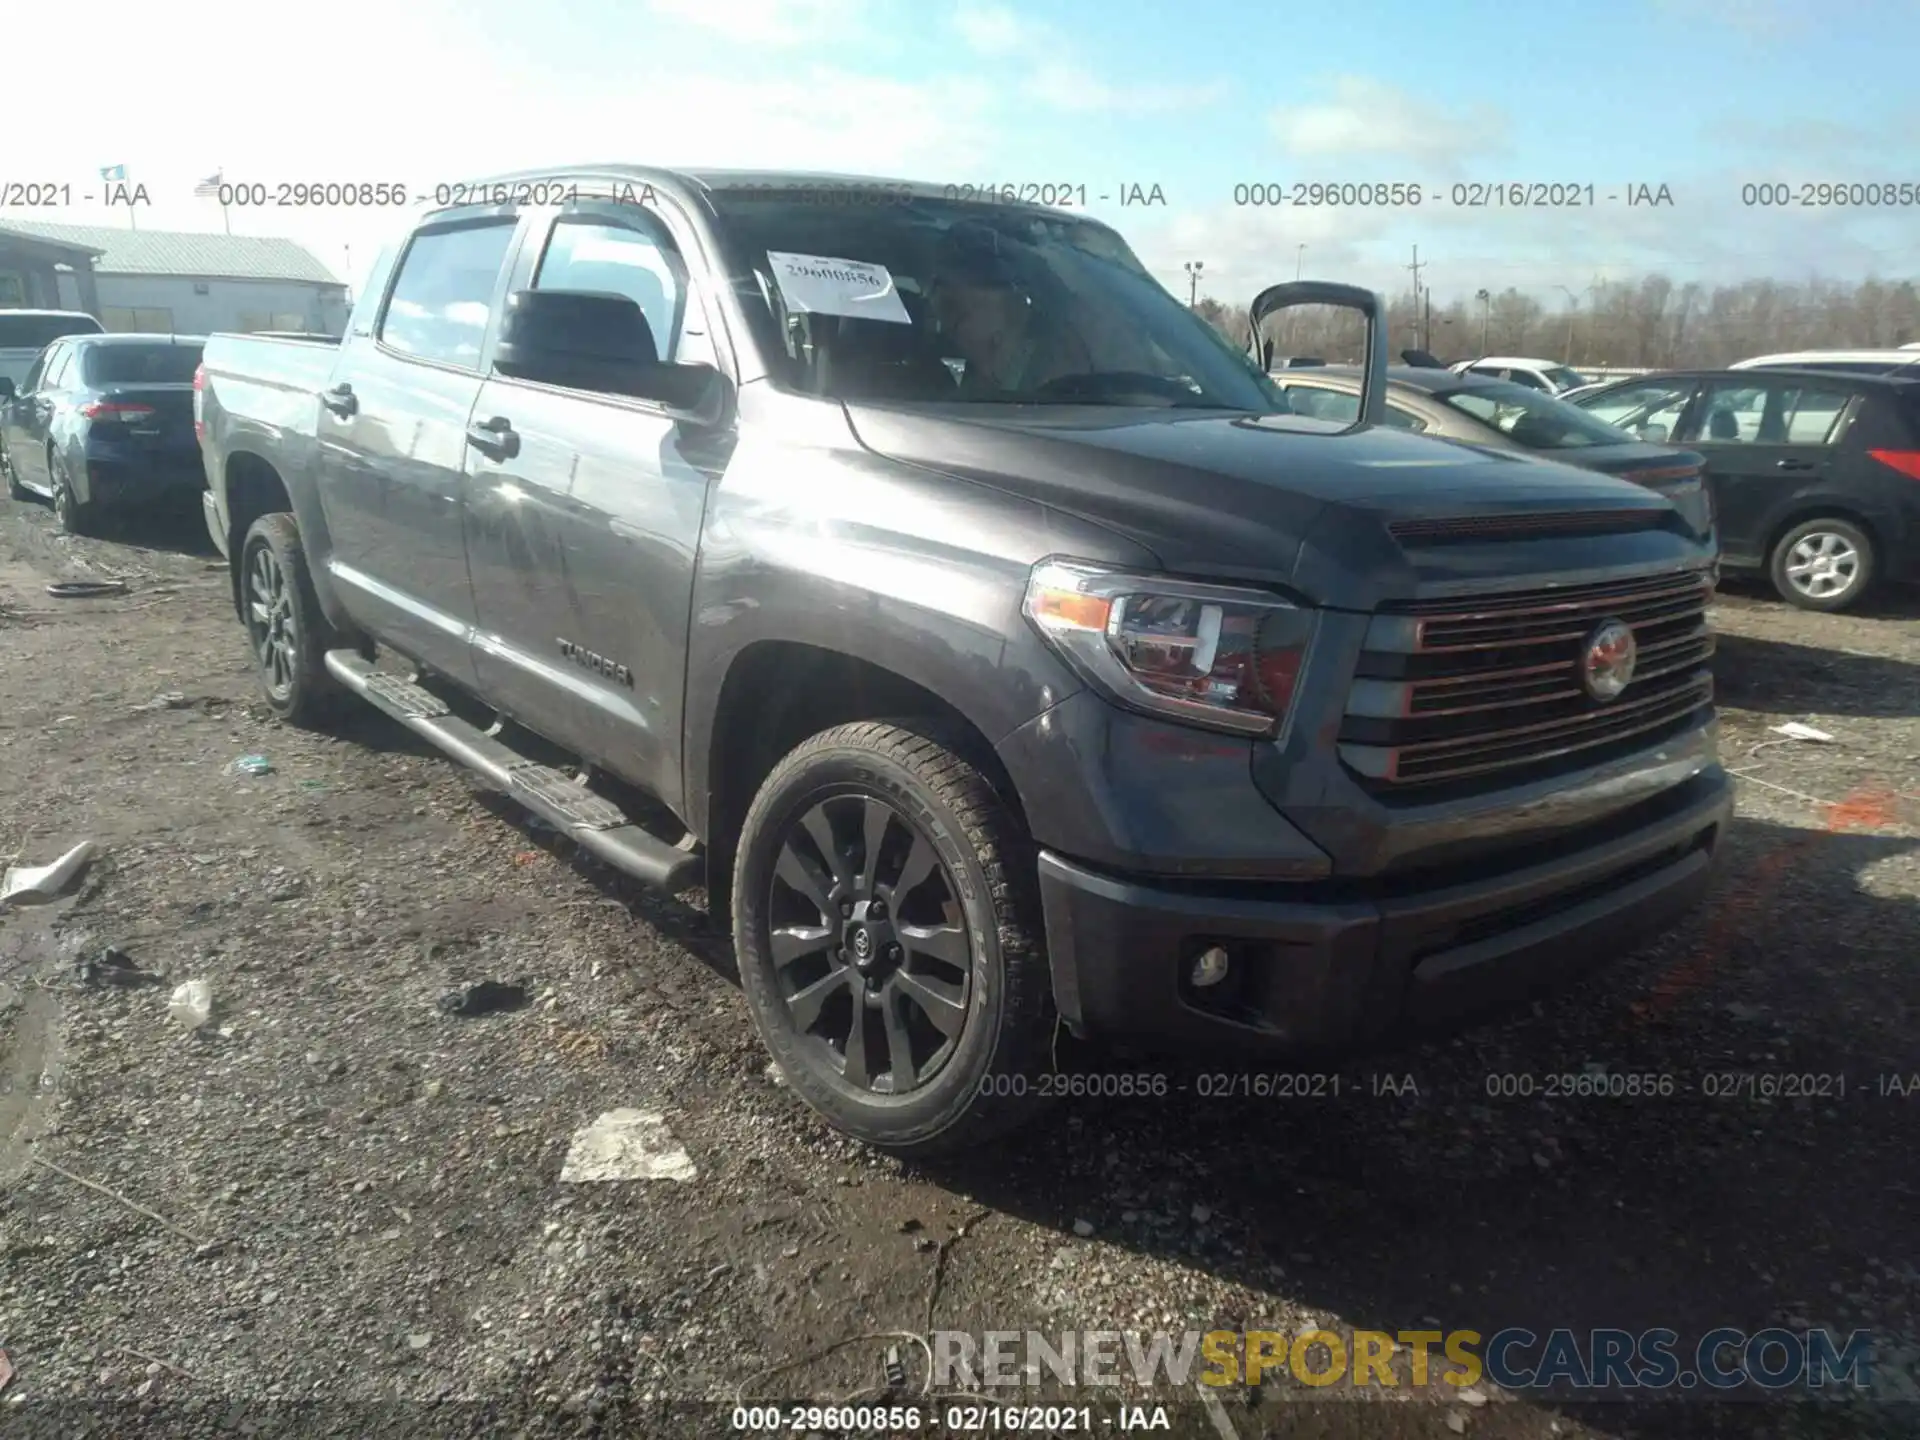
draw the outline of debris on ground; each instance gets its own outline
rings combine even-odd
[[[213,999],[210,984],[203,979],[196,979],[184,983],[175,989],[170,998],[168,1012],[172,1019],[190,1030],[197,1030],[207,1023],[212,1013]]]
[[[95,986],[140,987],[165,983],[163,977],[143,969],[122,950],[110,946],[82,958],[76,963],[76,978],[82,985]]]
[[[442,996],[437,1003],[441,1012],[451,1016],[470,1018],[521,1009],[530,1002],[529,992],[523,985],[486,980]]]
[[[1770,732],[1794,739],[1816,743],[1836,744],[1836,737],[1829,733],[1797,721],[1788,721],[1768,728]]]
[[[83,841],[50,864],[37,867],[11,866],[0,879],[0,903],[54,899],[74,880],[90,861],[94,853],[93,841]]]
[[[46,585],[46,593],[57,598],[92,598],[124,594],[128,593],[129,587],[125,581],[113,580],[77,581],[57,582]]]
[[[272,773],[274,768],[269,758],[260,754],[248,754],[240,757],[233,762],[231,768],[235,773],[253,777],[261,777]]]
[[[1072,1226],[1073,1233],[1080,1238],[1091,1238],[1095,1233],[1095,1228],[1092,1223],[1084,1219],[1076,1219]]]
[[[573,1136],[559,1179],[565,1183],[660,1179],[685,1182],[697,1178],[697,1168],[658,1112],[624,1108],[605,1112]]]
[[[14,1370],[9,1356],[4,1350],[0,1350],[0,1391],[4,1391],[11,1382],[14,1376]]]

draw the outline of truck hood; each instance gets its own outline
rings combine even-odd
[[[1337,425],[1294,416],[1202,415],[1106,408],[922,407],[912,410],[849,404],[849,418],[860,444],[883,456],[1021,495],[1106,527],[1153,553],[1168,571],[1284,584],[1322,605],[1371,609],[1386,599],[1535,582],[1569,583],[1708,558],[1674,506],[1642,486],[1559,464],[1379,427],[1343,435]]]

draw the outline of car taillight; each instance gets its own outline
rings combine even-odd
[[[120,422],[124,423],[141,421],[152,417],[155,412],[152,406],[137,403],[117,402],[94,402],[80,408],[80,414],[91,420]]]
[[[1894,469],[1911,479],[1920,480],[1920,451],[1876,449],[1869,451],[1870,456],[1877,461]]]
[[[204,399],[206,383],[206,365],[202,363],[196,366],[193,378],[193,402],[194,426],[197,439],[204,440],[206,433],[204,421]]]

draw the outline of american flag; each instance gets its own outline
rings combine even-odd
[[[198,197],[214,197],[218,195],[219,188],[223,183],[223,175],[217,170],[214,174],[200,181],[194,188],[194,195]]]

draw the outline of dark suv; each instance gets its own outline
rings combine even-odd
[[[1858,603],[1879,580],[1910,581],[1920,575],[1920,379],[1820,371],[1742,369],[1675,372],[1629,379],[1580,396],[1572,402],[1600,419],[1654,443],[1674,442],[1704,455],[1727,569],[1767,574],[1781,597],[1800,608],[1836,612]]]

